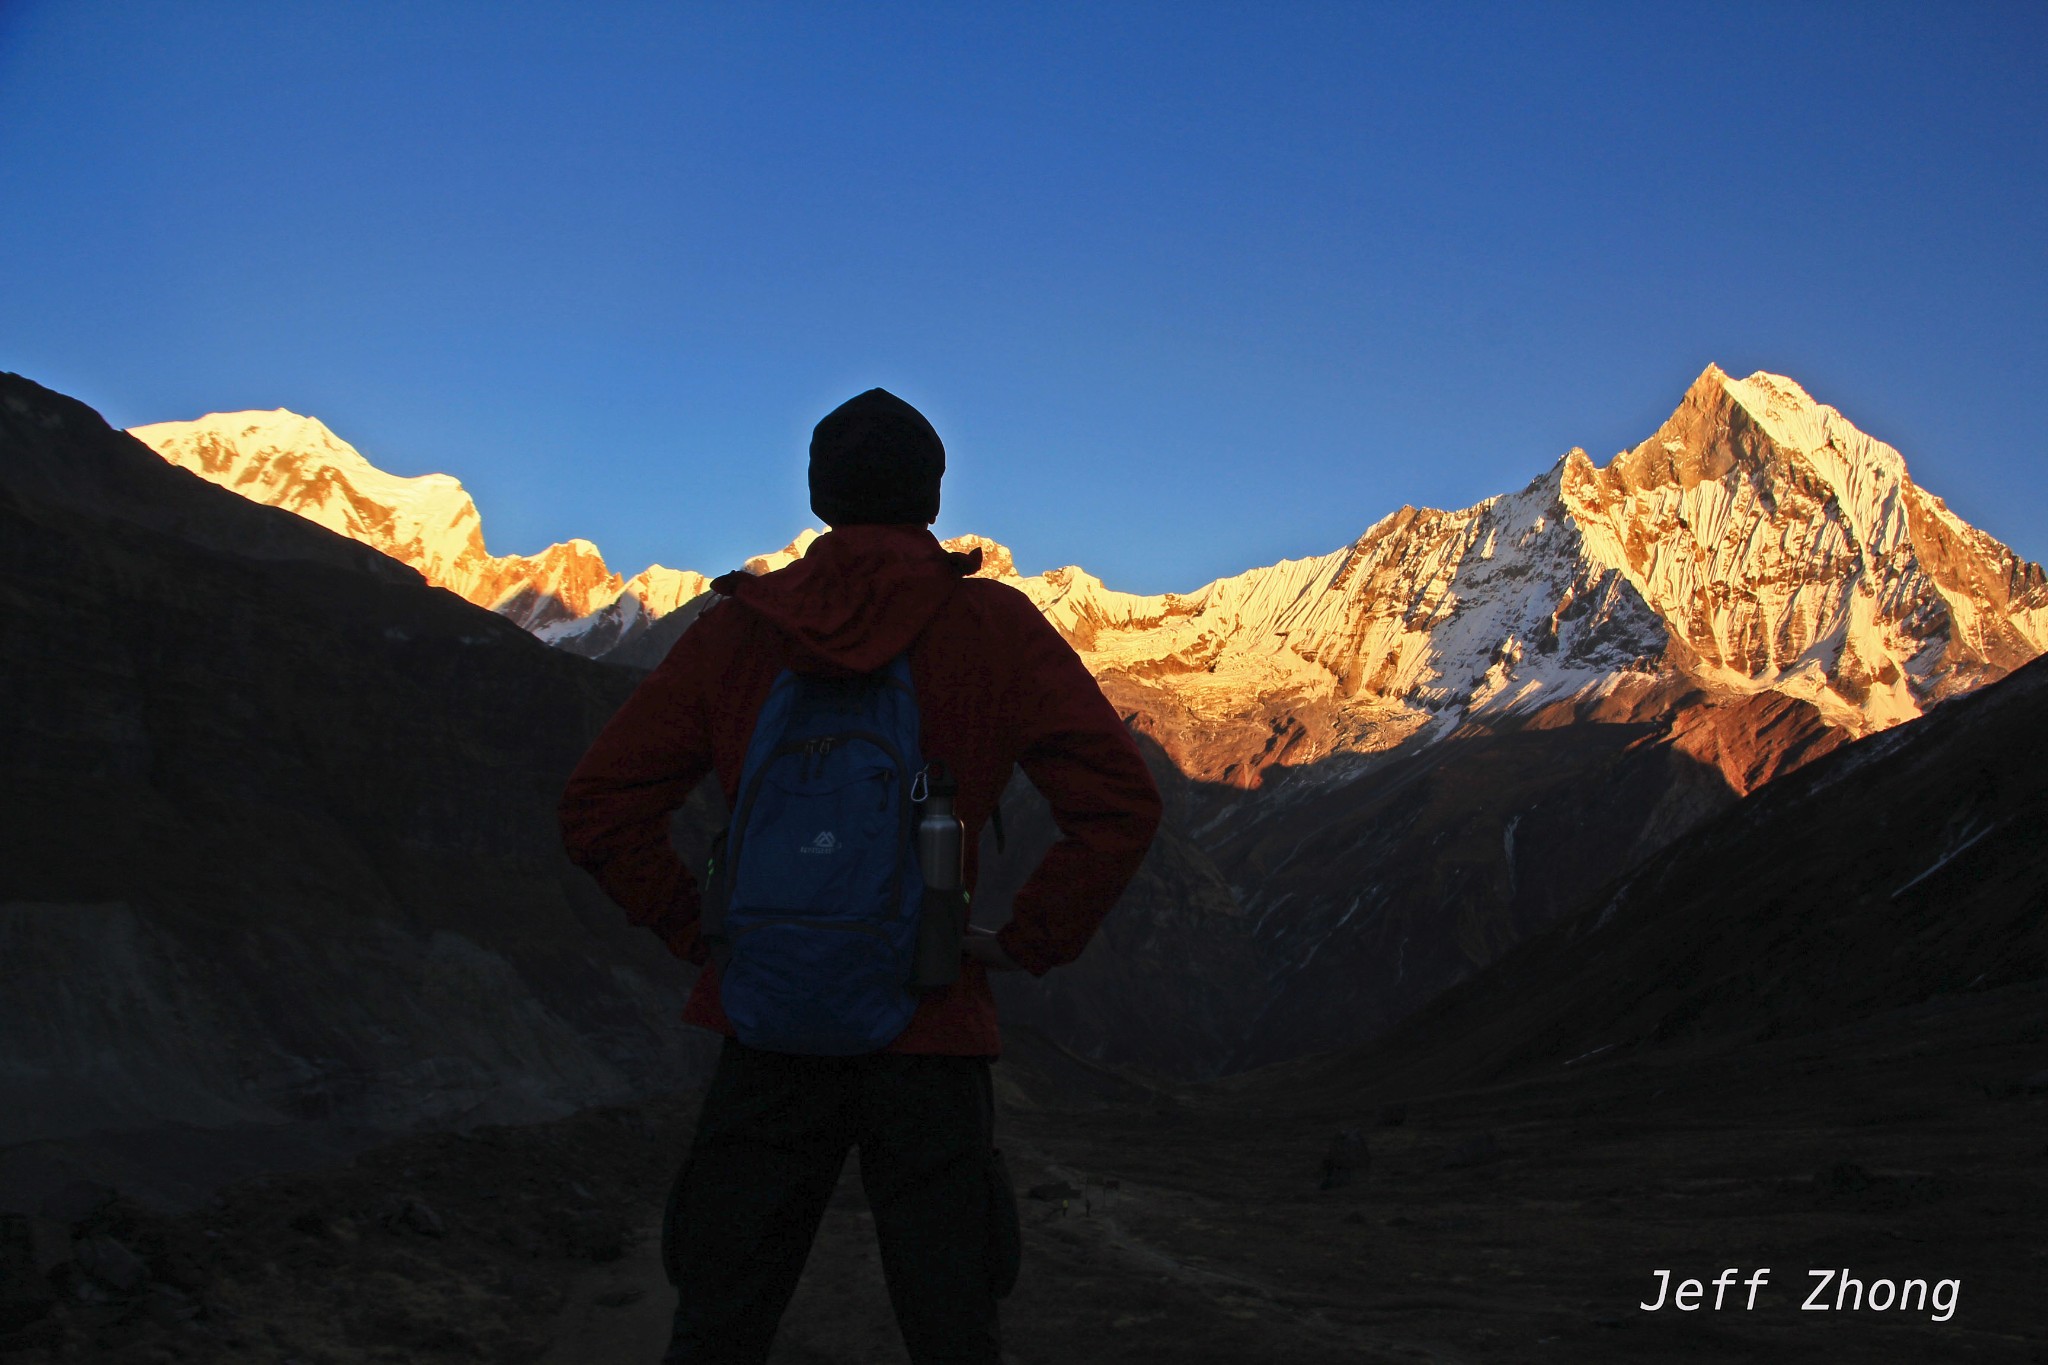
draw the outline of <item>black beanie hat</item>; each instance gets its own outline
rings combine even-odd
[[[812,510],[829,525],[931,523],[938,516],[946,453],[935,430],[918,409],[877,387],[848,400],[817,423],[810,445],[809,480]]]

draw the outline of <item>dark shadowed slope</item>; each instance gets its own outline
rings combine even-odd
[[[0,840],[0,1192],[19,1202],[73,1171],[177,1197],[226,1170],[417,1126],[540,1118],[687,1080],[695,1052],[675,1017],[685,976],[650,937],[632,930],[558,851],[552,803],[581,748],[630,688],[634,675],[551,650],[503,619],[425,584],[409,569],[284,512],[255,505],[171,467],[77,402],[6,375],[0,388],[0,779],[9,797]]]
[[[1006,1017],[1030,1022],[1086,1054],[1185,1077],[1210,1076],[1365,1042],[1393,1027],[1451,985],[1472,976],[1693,824],[1731,806],[1745,789],[1845,741],[1808,703],[1768,695],[1714,704],[1693,695],[1638,719],[1633,713],[1538,717],[1544,723],[1493,733],[1479,728],[1361,766],[1347,757],[1273,770],[1258,791],[1189,780],[1137,718],[1133,724],[1167,800],[1167,820],[1139,876],[1080,962],[1041,981],[998,982]],[[999,924],[1017,885],[1056,835],[1045,806],[1020,780],[1005,801],[1011,845],[1000,857],[985,838],[976,916]]]
[[[1949,993],[1987,991],[2048,976],[2048,662],[2036,661],[1979,693],[1950,702],[1922,719],[1851,745],[1759,791],[1606,888],[1573,915],[1439,1000],[1379,1044],[1272,1073],[1272,1082],[1297,1090],[1348,1077],[1378,1089],[1470,1083],[1654,1050],[1758,1041],[1826,1029]]]

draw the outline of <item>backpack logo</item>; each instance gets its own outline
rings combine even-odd
[[[829,829],[820,832],[807,844],[803,845],[800,851],[805,854],[828,854],[836,852],[838,846],[835,833]]]

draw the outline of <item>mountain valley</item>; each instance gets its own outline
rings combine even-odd
[[[1455,513],[1403,507],[1337,551],[1245,572],[1185,594],[1121,594],[1076,566],[1021,576],[1007,546],[972,534],[946,544],[984,550],[983,572],[1027,594],[1075,647],[1144,744],[1169,803],[1169,825],[1133,889],[1082,962],[1041,984],[1003,982],[1005,1011],[1090,1056],[1185,1076],[1211,1075],[1370,1039],[1485,965],[1615,874],[1784,772],[2002,676],[2048,647],[2048,587],[2041,570],[1965,523],[1911,480],[1901,455],[1779,375],[1736,380],[1710,365],[1658,431],[1602,468],[1575,449],[1524,488]],[[489,558],[475,507],[452,478],[386,476],[310,418],[249,412],[136,429],[169,461],[387,551],[438,583],[568,649],[641,669],[654,666],[701,609],[704,575],[655,567],[629,581],[609,572],[589,542],[572,541],[534,557]],[[985,838],[977,911],[998,924],[1015,888],[1057,831],[1021,776],[1004,803],[1015,839],[1003,853]],[[813,531],[743,567],[765,573],[802,554]]]

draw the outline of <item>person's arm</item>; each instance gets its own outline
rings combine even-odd
[[[1061,835],[1016,893],[1010,919],[989,946],[1035,976],[1077,958],[1139,868],[1163,811],[1159,792],[1132,738],[1073,648],[1027,603],[1017,626],[1021,653],[1014,713],[1021,743],[1018,763],[1048,803]],[[988,960],[970,941],[970,954]]]
[[[708,655],[718,630],[709,611],[695,622],[604,728],[572,773],[557,812],[569,859],[590,873],[633,923],[650,928],[676,955],[701,964],[707,954],[697,935],[699,889],[669,840],[669,818],[714,765],[705,705],[712,668]]]

